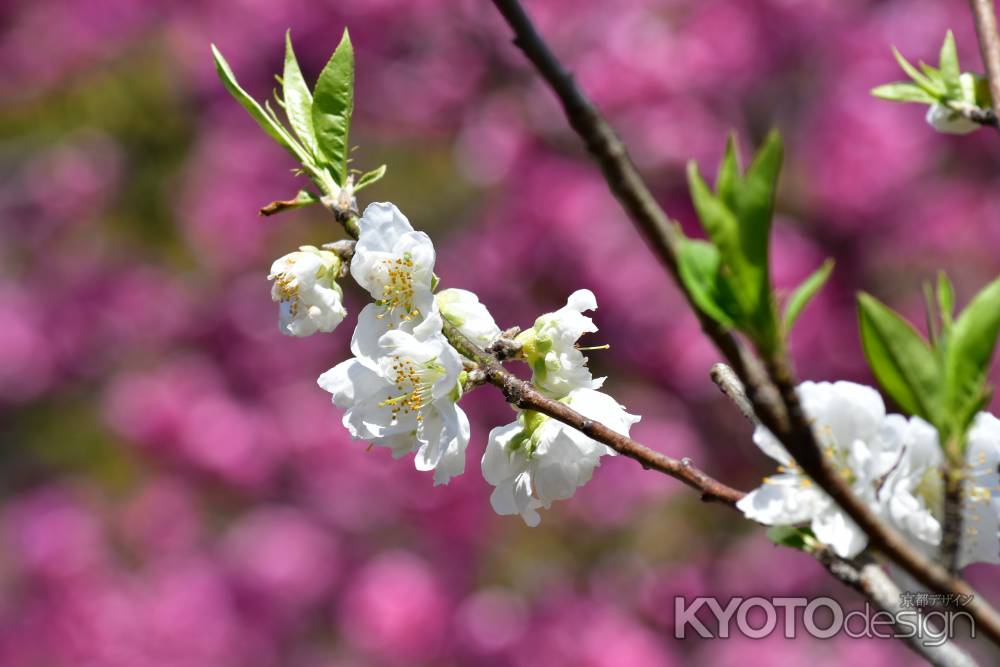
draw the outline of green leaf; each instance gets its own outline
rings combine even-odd
[[[731,132],[728,138],[726,148],[723,159],[719,167],[716,179],[716,192],[721,200],[731,209],[735,209],[736,205],[735,196],[736,191],[741,182],[740,169],[735,133]]]
[[[354,52],[346,28],[340,43],[320,74],[314,93],[311,115],[319,150],[337,179],[337,184],[343,186],[347,176],[347,165],[349,154],[349,133],[354,101]]]
[[[680,279],[694,302],[703,313],[723,326],[728,328],[734,326],[734,319],[731,314],[732,300],[720,278],[721,257],[717,248],[709,242],[691,239],[684,239],[681,244],[678,259]]]
[[[307,163],[308,158],[302,148],[289,134],[286,129],[262,108],[237,82],[233,71],[216,46],[212,43],[211,48],[218,74],[224,85],[230,93],[271,137],[290,152],[301,162]]]
[[[376,182],[382,178],[385,175],[387,168],[384,164],[379,167],[364,174],[359,178],[354,188],[355,192]]]
[[[759,149],[747,171],[745,185],[739,192],[737,209],[742,232],[744,254],[752,265],[766,272],[767,266],[768,245],[774,204],[774,196],[783,159],[783,143],[779,132],[772,130],[768,135],[763,146]]]
[[[907,75],[921,88],[934,98],[938,99],[943,95],[944,90],[934,82],[910,64],[899,52],[895,47],[891,48],[898,63]]]
[[[997,278],[977,294],[964,310],[952,327],[947,346],[945,366],[947,408],[956,420],[954,425],[959,436],[963,433],[987,396],[986,379],[1000,329],[1000,278]]]
[[[785,525],[771,526],[767,531],[767,536],[774,544],[802,551],[811,551],[820,544],[810,528],[804,527],[797,527]]]
[[[293,48],[289,29],[286,33],[286,49],[284,67],[282,79],[284,108],[290,124],[295,133],[306,148],[311,156],[316,156],[318,152],[316,137],[313,130],[311,114],[312,96],[298,64]]]
[[[294,199],[288,200],[280,200],[272,202],[266,205],[259,210],[260,215],[269,216],[289,210],[300,208],[322,202],[320,197],[306,190],[300,190]]]
[[[960,89],[959,78],[961,73],[960,69],[955,40],[952,31],[948,29],[940,51],[939,62],[939,66],[942,77],[949,91],[957,93]]]
[[[737,219],[729,208],[720,199],[715,196],[699,173],[697,165],[693,160],[688,163],[687,173],[690,193],[698,216],[701,223],[712,242],[718,247],[724,259],[728,260],[739,256],[739,232]]]
[[[833,259],[827,259],[820,267],[796,288],[789,298],[785,307],[783,319],[783,329],[786,334],[790,333],[798,317],[805,307],[826,282],[831,274],[835,263]]]
[[[858,297],[861,342],[870,367],[879,383],[890,397],[907,413],[922,417],[941,429],[940,404],[941,370],[939,360],[927,343],[911,325],[886,306],[867,294],[861,293]]]
[[[937,99],[918,86],[910,82],[894,82],[881,85],[874,88],[870,91],[873,96],[890,101],[905,102],[911,102],[927,104],[932,104],[937,103]]]
[[[944,79],[942,73],[936,68],[927,64],[920,60],[919,67],[926,77],[937,85],[944,87]]]
[[[943,271],[938,274],[937,291],[937,299],[941,321],[945,335],[947,335],[952,325],[953,320],[955,296],[954,295],[954,288],[948,276]]]

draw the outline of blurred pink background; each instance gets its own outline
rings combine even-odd
[[[351,326],[305,340],[281,337],[266,278],[271,260],[301,244],[334,240],[340,233],[320,210],[258,218],[257,207],[297,191],[290,158],[255,126],[217,81],[207,46],[215,41],[253,95],[266,98],[281,64],[284,30],[290,27],[307,78],[314,78],[347,25],[357,50],[356,165],[389,164],[388,174],[361,201],[391,200],[436,239],[442,284],[476,290],[503,327],[528,324],[579,288],[594,289],[600,305],[592,364],[618,399],[642,417],[635,438],[747,490],[771,467],[749,442],[749,430],[707,379],[716,356],[567,127],[554,100],[516,50],[491,4],[469,0],[266,1],[10,0],[0,10],[0,665],[14,667],[314,667],[454,665],[628,666],[914,664],[902,645],[869,640],[673,640],[674,595],[837,595],[859,604],[808,557],[770,545],[762,531],[627,459],[607,460],[577,497],[546,512],[536,530],[492,513],[477,466],[489,428],[512,417],[498,393],[482,388],[463,402],[474,421],[467,474],[441,489],[405,462],[350,440],[315,377],[346,356]],[[839,260],[832,280],[801,319],[793,341],[802,378],[870,381],[857,340],[852,294],[863,287],[920,320],[921,283],[943,267],[955,278],[962,302],[1000,270],[1000,138],[987,129],[961,138],[934,134],[923,122],[922,108],[875,101],[868,88],[900,77],[889,44],[913,59],[933,60],[946,28],[954,29],[965,69],[981,69],[967,2],[826,0],[536,0],[526,3],[553,46],[620,131],[667,210],[688,225],[694,223],[682,171],[691,156],[713,174],[729,129],[736,130],[745,157],[772,125],[782,129],[787,147],[773,250],[778,285],[792,287],[829,255]],[[996,573],[969,571],[984,594],[1000,599]],[[355,314],[365,301],[349,290],[346,305]]]

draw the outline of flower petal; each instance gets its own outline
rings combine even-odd
[[[812,521],[811,526],[814,533],[819,540],[828,545],[840,556],[844,558],[852,558],[862,551],[867,544],[867,535],[838,507],[831,502],[827,507],[818,514]]]

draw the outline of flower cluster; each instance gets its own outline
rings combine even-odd
[[[436,293],[435,248],[426,233],[415,231],[405,216],[391,203],[370,204],[358,222],[359,234],[350,265],[350,275],[373,299],[360,313],[351,342],[352,357],[319,376],[318,384],[332,395],[333,404],[344,411],[343,423],[352,436],[390,449],[395,458],[414,452],[416,469],[434,472],[434,484],[444,484],[463,472],[470,435],[469,419],[458,405],[467,378],[466,365],[470,365],[449,342],[443,331],[445,321],[478,346],[487,347],[503,334],[491,315],[473,292],[452,288]],[[520,411],[513,423],[492,429],[482,461],[483,477],[495,487],[490,501],[497,514],[519,514],[532,527],[540,522],[537,509],[570,497],[591,478],[602,456],[615,454],[610,448],[553,419],[534,411]],[[598,329],[584,313],[597,307],[593,292],[580,290],[571,295],[565,308],[538,317],[534,325],[508,342],[518,358],[531,366],[533,382],[542,393],[625,435],[639,418],[629,414],[611,397],[598,391],[605,378],[593,378],[577,339]],[[337,279],[343,266],[335,252],[305,247],[276,261],[272,270],[273,298],[280,303],[281,331],[294,337],[332,331],[346,316]]]
[[[937,431],[920,417],[906,418],[897,414],[887,414],[881,397],[873,388],[849,382],[823,383],[804,382],[797,392],[825,456],[857,495],[920,547],[931,553],[942,541],[944,490],[944,462]],[[808,525],[815,536],[843,557],[853,557],[867,545],[867,535],[801,469],[769,430],[759,425],[753,439],[763,452],[779,463],[778,474],[765,478],[764,484],[743,498],[737,505],[747,517],[767,525]],[[1000,420],[987,413],[979,413],[968,435],[962,484],[962,524],[957,562],[960,567],[973,562],[1000,563],[1000,486],[997,467],[1000,462]]]

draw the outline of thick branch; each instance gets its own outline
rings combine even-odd
[[[992,106],[994,117],[994,123],[1000,116],[1000,36],[998,30],[996,14],[993,0],[969,0],[973,15],[982,58],[986,71],[992,98]]]
[[[968,585],[917,551],[896,531],[880,519],[850,488],[824,457],[796,395],[794,375],[783,353],[765,360],[768,375],[762,377],[758,367],[730,333],[700,313],[689,293],[683,292],[700,319],[703,328],[733,367],[747,389],[748,396],[760,421],[778,437],[803,469],[868,535],[871,545],[884,553],[923,584],[940,593],[963,595],[975,594]],[[570,124],[578,134],[601,169],[609,186],[632,220],[642,229],[679,286],[676,255],[680,234],[656,202],[628,155],[621,141],[550,50],[517,0],[492,0],[515,33],[515,43],[526,55],[559,98]],[[1000,645],[1000,616],[983,600],[977,597],[965,610],[975,617],[978,626]]]

